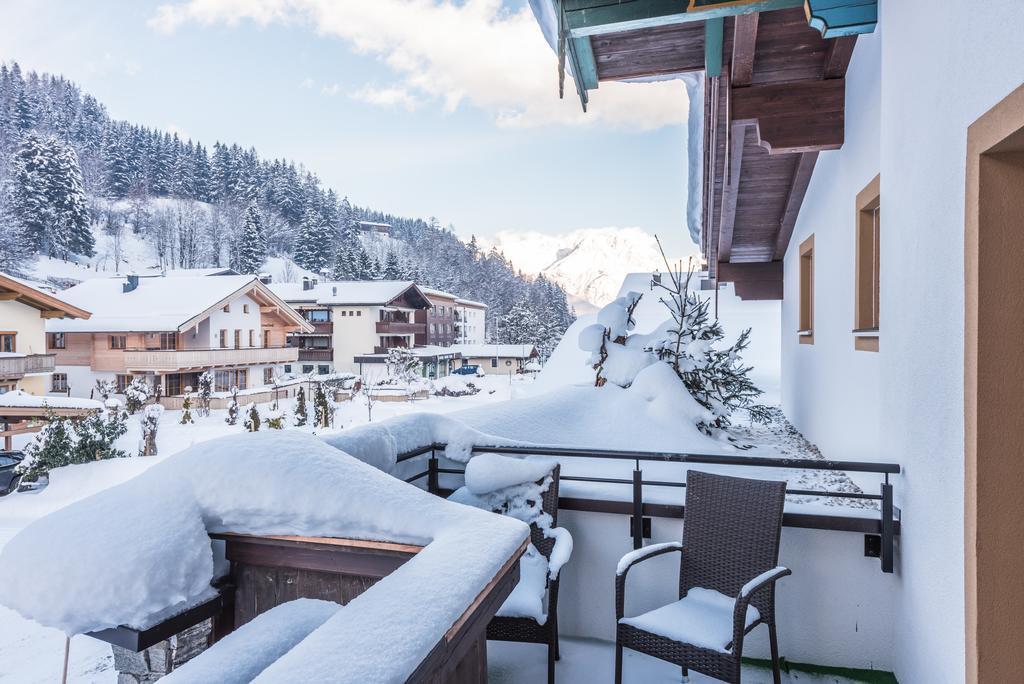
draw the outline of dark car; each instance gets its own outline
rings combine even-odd
[[[454,375],[477,375],[479,370],[479,366],[472,364],[467,364],[453,370],[452,373]]]
[[[16,474],[17,466],[20,464],[24,457],[21,452],[9,451],[0,451],[0,496],[8,494],[16,490],[20,480],[20,476]]]

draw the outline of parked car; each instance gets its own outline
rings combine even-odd
[[[16,469],[25,456],[21,452],[9,451],[0,451],[0,496],[8,494],[16,490],[20,480],[20,475],[16,474]]]
[[[479,369],[479,365],[473,364],[467,364],[453,370],[452,375],[474,375],[472,376],[482,375]]]

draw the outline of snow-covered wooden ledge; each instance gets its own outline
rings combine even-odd
[[[145,629],[212,599],[216,560],[210,536],[229,534],[268,537],[336,538],[423,547],[256,673],[260,682],[307,681],[399,682],[432,667],[446,667],[474,644],[466,626],[483,628],[515,584],[529,529],[522,522],[446,501],[400,481],[305,433],[272,431],[227,437],[198,444],[156,465],[134,479],[73,504],[28,525],[0,552],[0,601],[26,617],[73,634],[126,626]],[[179,671],[178,681],[200,681],[187,675],[193,664],[217,658],[219,645]],[[294,544],[340,544],[336,542],[279,540]]]

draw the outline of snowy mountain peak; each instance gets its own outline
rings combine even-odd
[[[493,247],[502,252],[517,269],[534,276],[543,274],[565,288],[578,313],[586,313],[614,299],[626,275],[632,272],[649,272],[663,268],[664,263],[653,235],[637,227],[605,227],[593,229],[580,229],[559,235],[544,234],[535,231],[521,232],[504,231],[498,234],[485,248]]]

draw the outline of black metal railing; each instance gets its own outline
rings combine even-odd
[[[539,455],[565,459],[586,458],[633,462],[632,478],[601,477],[563,474],[559,479],[566,481],[631,485],[631,501],[621,501],[565,496],[558,498],[561,509],[629,515],[633,548],[641,548],[645,536],[644,517],[684,518],[684,505],[644,502],[644,486],[685,488],[685,481],[644,480],[641,463],[648,462],[725,466],[741,468],[761,467],[813,471],[840,471],[879,474],[882,478],[879,494],[811,489],[787,489],[787,495],[878,501],[879,516],[786,512],[782,524],[788,527],[864,533],[878,538],[879,554],[882,572],[893,573],[895,539],[901,532],[899,508],[894,505],[894,494],[890,476],[901,472],[900,464],[884,463],[661,452],[649,452],[544,446],[476,446],[471,450],[475,453],[487,452],[511,455]],[[398,455],[398,463],[427,455],[426,469],[404,479],[411,484],[426,478],[426,489],[433,494],[443,495],[451,491],[440,488],[440,474],[463,475],[463,469],[442,467],[437,453],[447,447],[439,442]]]

